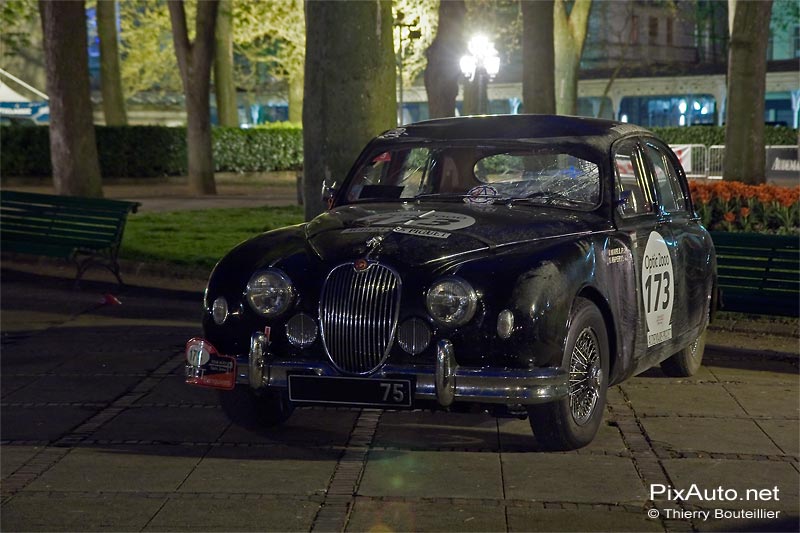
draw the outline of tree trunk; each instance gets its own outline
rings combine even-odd
[[[121,80],[119,50],[116,23],[116,1],[101,1],[97,2],[96,14],[97,18],[97,29],[100,42],[100,57],[102,102],[106,125],[119,126],[127,125],[127,120],[124,97]]]
[[[460,57],[466,52],[466,46],[464,36],[464,21],[466,14],[466,7],[463,0],[445,0],[440,2],[438,27],[436,36],[426,51],[427,63],[424,74],[424,82],[428,98],[429,118],[455,117],[456,104],[461,74],[459,64]]]
[[[39,5],[44,39],[44,49],[50,110],[50,145],[54,184],[57,194],[81,196],[102,197],[102,186],[90,97],[87,48],[86,17],[84,2],[68,0],[64,1],[42,0]]]
[[[219,7],[216,25],[215,42],[214,77],[215,95],[219,125],[227,127],[239,127],[239,121],[233,71],[233,55],[232,0],[221,0]]]
[[[566,11],[565,0],[555,0],[554,11],[555,74],[556,78],[556,110],[558,114],[567,115],[575,115],[577,111],[577,98],[580,61],[586,37],[591,0],[575,0],[569,16]]]
[[[556,109],[555,100],[555,68],[554,45],[554,0],[541,0],[534,2],[525,1],[521,2],[523,22],[522,48],[523,54],[523,74],[522,81],[523,103],[525,113],[533,113],[554,114]]]
[[[765,181],[765,164],[764,124],[766,69],[766,56],[772,0],[738,0],[735,5],[735,11],[729,47],[728,76],[728,90],[726,114],[726,146],[723,165],[723,179],[749,183],[761,183]]]
[[[308,220],[325,209],[320,193],[323,180],[335,180],[341,184],[354,161],[364,146],[373,136],[396,125],[396,75],[393,45],[392,13],[390,0],[368,2],[310,1],[306,3],[306,19],[307,37],[303,118],[304,150],[304,177],[305,215]]]
[[[172,26],[175,49],[184,89],[187,114],[187,138],[188,176],[190,189],[197,194],[216,194],[212,145],[210,113],[209,105],[211,68],[214,55],[214,36],[218,4],[218,0],[206,0],[197,4],[197,11],[194,43],[189,42],[184,4],[178,0],[169,0],[168,4]]]
[[[304,72],[299,72],[288,79],[288,91],[289,96],[288,101],[288,121],[295,123],[302,123],[303,117],[304,80]]]

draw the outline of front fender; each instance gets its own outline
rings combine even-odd
[[[594,247],[585,242],[573,242],[553,249],[534,266],[518,277],[510,302],[512,310],[522,321],[516,341],[516,348],[520,358],[533,366],[561,366],[571,310],[577,296],[583,287],[594,284],[595,260]]]

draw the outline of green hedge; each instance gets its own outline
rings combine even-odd
[[[700,144],[708,146],[725,144],[725,128],[717,126],[694,126],[692,127],[655,127],[650,129],[669,144]],[[777,127],[765,126],[765,145],[798,145],[798,130],[787,127]]]
[[[214,160],[217,171],[245,172],[252,171],[293,170],[302,168],[303,160],[303,138],[301,126],[288,123],[275,123],[250,129],[226,128],[217,128],[213,129],[214,141]]]
[[[186,130],[181,127],[146,126],[113,127],[97,126],[96,131],[101,170],[104,177],[153,177],[186,174]],[[218,172],[250,172],[301,169],[302,163],[303,131],[298,124],[276,123],[249,129],[229,128],[216,128],[212,129],[215,166]],[[51,175],[48,132],[48,127],[2,126],[0,130],[0,175],[8,177],[46,177]],[[655,133],[671,144],[692,144],[715,145],[724,144],[724,128],[709,126],[651,128]],[[766,127],[765,142],[769,145],[794,145],[798,143],[798,130],[785,127]]]
[[[101,170],[103,177],[154,177],[186,174],[186,129],[181,127],[146,126],[113,127],[95,126]],[[212,129],[215,166],[218,172],[235,172],[285,170],[302,168],[302,130],[300,126],[288,124],[272,124],[251,129],[217,128]],[[49,148],[49,129],[45,127],[4,126],[0,128],[0,175],[7,177],[46,177],[51,175]]]

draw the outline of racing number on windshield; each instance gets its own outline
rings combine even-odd
[[[645,283],[645,288],[647,292],[647,314],[662,309],[667,309],[671,299],[670,290],[670,277],[669,272],[666,271],[647,276]],[[652,291],[654,285],[656,287],[654,292]],[[663,301],[661,296],[663,288]]]
[[[380,386],[383,391],[383,402],[403,403],[405,399],[405,394],[403,388],[403,384],[399,383],[380,383]]]

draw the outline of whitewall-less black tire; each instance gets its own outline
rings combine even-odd
[[[538,405],[529,406],[528,410],[531,427],[540,447],[549,450],[570,450],[585,446],[593,440],[601,424],[605,407],[609,372],[609,345],[606,327],[602,314],[592,302],[583,298],[578,298],[573,307],[565,347],[564,359],[569,375],[569,394],[559,401]]]

